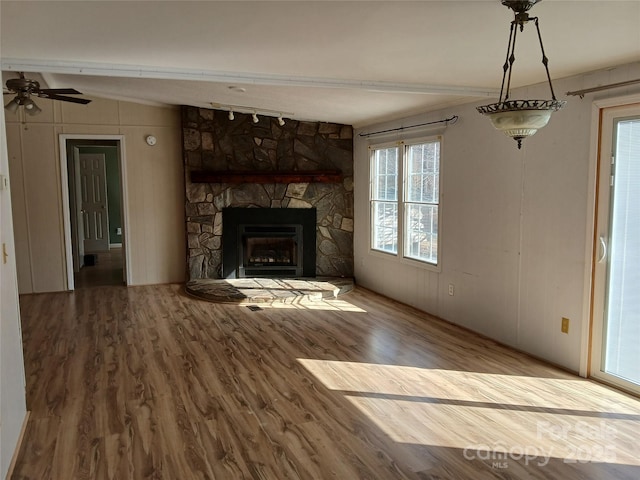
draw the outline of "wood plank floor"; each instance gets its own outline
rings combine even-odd
[[[80,271],[74,274],[75,289],[98,286],[113,286],[124,285],[123,274],[123,265],[124,263],[122,247],[113,247],[109,251],[94,253],[96,260],[95,265],[86,265],[80,269]]]
[[[639,400],[562,371],[362,289],[335,300],[274,306],[253,311],[245,306],[214,304],[186,296],[179,285],[87,288],[71,293],[42,294],[21,297],[28,407],[32,412],[12,479],[156,479],[179,480],[202,479],[563,479],[640,479],[640,404]]]

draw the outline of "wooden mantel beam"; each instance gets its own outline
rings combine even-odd
[[[263,184],[278,183],[338,183],[342,181],[343,175],[339,170],[319,170],[297,171],[213,171],[194,170],[190,172],[191,183],[228,183],[232,184],[251,183]]]

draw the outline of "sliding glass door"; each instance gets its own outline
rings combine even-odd
[[[607,109],[603,110],[601,126],[601,143],[596,235],[596,259],[594,272],[593,333],[591,375],[634,391],[640,391],[640,105]]]

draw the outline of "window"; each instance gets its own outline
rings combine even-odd
[[[438,235],[440,196],[440,138],[433,138],[419,142],[371,147],[371,249],[438,266]]]
[[[372,207],[372,224],[373,228],[372,245],[374,249],[396,254],[398,249],[398,173],[399,147],[373,150],[371,203]]]

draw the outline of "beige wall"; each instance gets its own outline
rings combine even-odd
[[[131,285],[179,282],[184,281],[185,269],[184,208],[184,179],[180,145],[181,141],[179,109],[154,107],[96,98],[87,106],[39,99],[37,103],[44,111],[33,118],[20,111],[15,115],[7,113],[7,138],[11,179],[14,185],[12,195],[19,289],[20,293],[59,291],[66,290],[66,256],[63,217],[59,134],[124,135],[126,183],[123,187],[128,199],[129,244],[125,245],[130,262]],[[144,138],[151,133],[157,138],[157,145],[149,147]]]
[[[567,107],[553,115],[548,126],[524,141],[522,150],[518,150],[515,142],[493,128],[488,120],[475,110],[476,104],[463,105],[427,114],[363,128],[354,134],[355,144],[355,274],[358,284],[575,371],[584,371],[588,351],[589,293],[593,227],[593,213],[595,165],[591,148],[598,135],[592,132],[592,107],[594,101],[638,94],[640,86],[614,89],[580,97],[567,97],[564,92],[640,78],[640,62],[569,78],[553,81],[559,98],[568,100]],[[368,146],[380,143],[427,135],[433,131],[415,129],[367,138],[360,137],[357,133],[395,128],[445,118],[458,114],[459,122],[444,129],[442,151],[442,200],[440,240],[441,272],[434,272],[369,250],[369,169]],[[548,85],[543,84],[514,92],[513,98],[549,98]],[[561,317],[571,318],[570,334],[560,333]],[[455,296],[448,295],[449,283],[454,285]]]

